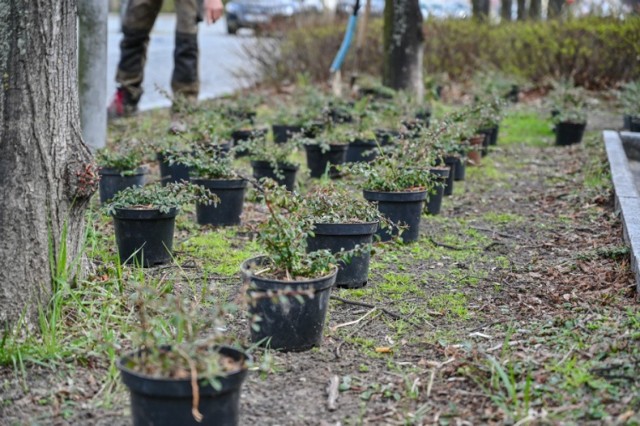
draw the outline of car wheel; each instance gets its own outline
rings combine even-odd
[[[227,23],[227,30],[228,34],[233,35],[237,34],[239,28],[237,24],[235,24]]]

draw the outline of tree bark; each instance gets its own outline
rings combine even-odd
[[[0,0],[0,76],[2,87],[0,91],[0,198],[3,202],[0,206],[0,326],[14,323],[23,313],[28,321],[35,320],[38,308],[48,303],[54,277],[64,275],[62,268],[76,258],[81,249],[84,233],[84,213],[90,196],[95,190],[95,169],[90,152],[82,141],[79,119],[77,79],[77,0],[36,1],[30,0]]]
[[[397,90],[406,90],[411,92],[421,101],[424,96],[423,61],[424,37],[422,26],[423,21],[418,0],[386,0],[384,16],[384,41],[383,84]]]
[[[529,14],[529,19],[536,20],[540,20],[542,15],[542,7],[541,0],[531,0],[529,11],[528,16]]]
[[[526,0],[517,0],[517,20],[520,21],[526,20],[527,18]]]
[[[548,17],[551,19],[557,18],[561,16],[561,11],[562,13],[563,6],[566,0],[549,0],[548,7]]]
[[[508,22],[512,20],[512,11],[513,1],[511,0],[502,0],[501,3],[500,15],[503,22]]]
[[[473,14],[474,18],[483,21],[488,19],[490,11],[490,0],[472,0],[472,6]]]

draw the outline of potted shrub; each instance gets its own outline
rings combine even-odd
[[[97,152],[96,157],[96,161],[99,167],[100,182],[99,187],[100,199],[101,203],[105,203],[112,199],[118,192],[126,188],[134,186],[142,186],[145,182],[146,167],[142,167],[142,155],[141,151],[137,149],[133,149],[122,152],[104,149]]]
[[[292,109],[284,105],[278,105],[274,107],[275,112],[272,118],[272,127],[273,139],[275,143],[284,143],[296,135],[303,134],[310,137],[315,136],[315,125],[317,121],[318,115],[316,111],[303,108]]]
[[[348,260],[340,262],[336,282],[336,287],[353,288],[361,288],[367,284],[372,240],[379,226],[388,227],[387,221],[371,203],[353,197],[351,193],[334,185],[316,187],[305,195],[304,200],[306,211],[305,215],[311,217],[314,222],[313,235],[308,238],[308,251],[328,250],[335,254],[357,251]]]
[[[475,107],[470,111],[471,119],[476,129],[476,134],[482,134],[485,138],[483,142],[482,156],[486,156],[489,152],[489,146],[493,146],[497,145],[500,123],[502,120],[504,113],[503,111],[504,103],[500,97],[495,97],[483,103],[477,103]]]
[[[231,157],[223,155],[216,151],[201,148],[185,162],[191,171],[193,184],[203,187],[215,194],[219,201],[218,203],[196,203],[197,222],[201,225],[226,226],[233,226],[241,224],[241,217],[247,185],[247,181],[238,174],[233,168],[233,161]]]
[[[326,172],[330,178],[337,178],[341,175],[336,167],[345,163],[349,141],[343,132],[337,130],[332,126],[328,126],[322,133],[313,138],[306,138],[304,137],[296,138],[296,142],[304,146],[306,153],[308,167],[312,178],[321,178]]]
[[[121,357],[117,365],[123,382],[130,391],[131,414],[134,425],[151,425],[160,426],[212,424],[234,426],[239,424],[239,407],[241,387],[247,375],[247,366],[251,359],[243,351],[224,345],[228,340],[220,331],[223,325],[221,319],[225,313],[220,307],[206,315],[201,315],[201,307],[189,300],[183,300],[172,294],[166,294],[157,289],[144,286],[134,292],[133,302],[139,321],[132,338],[133,350]]]
[[[158,151],[157,156],[160,166],[161,177],[163,184],[173,183],[190,180],[190,169],[188,164],[198,150],[214,151],[221,155],[228,155],[232,146],[230,129],[225,120],[214,114],[202,114],[197,122],[191,126],[189,130],[184,132],[177,132],[166,139]]]
[[[290,191],[294,191],[296,176],[299,167],[292,159],[293,155],[297,150],[297,142],[293,139],[281,144],[277,144],[269,141],[264,137],[256,137],[244,142],[239,145],[238,150],[250,152],[251,165],[253,169],[253,176],[258,180],[265,178],[269,178],[286,187]]]
[[[452,168],[445,166],[434,166],[429,169],[430,173],[434,176],[435,180],[433,187],[430,189],[426,206],[426,210],[427,214],[434,215],[440,214],[442,202],[444,195],[444,190]]]
[[[106,207],[106,213],[112,216],[119,256],[121,263],[134,263],[149,267],[170,262],[172,258],[172,253],[175,219],[180,207],[186,204],[197,202],[205,204],[218,202],[217,197],[202,187],[186,183],[172,183],[165,186],[154,184],[142,187],[138,186],[127,188],[117,193]]]
[[[292,193],[268,180],[262,190],[265,203],[270,213],[268,220],[260,228],[257,239],[267,254],[245,261],[240,267],[246,287],[250,313],[252,317],[251,338],[253,342],[282,351],[304,351],[320,345],[331,291],[337,275],[336,258],[327,250],[307,252],[307,239],[312,236],[314,223],[313,219],[303,214],[302,202],[298,195]]]
[[[640,131],[639,129],[632,130],[632,118],[640,119],[640,81],[633,81],[624,84],[620,93],[619,97],[623,112],[623,130]]]
[[[355,104],[354,108],[355,122],[353,127],[343,130],[344,135],[337,136],[337,139],[345,139],[349,142],[346,157],[346,162],[358,162],[363,161],[368,162],[373,160],[376,156],[378,152],[379,146],[373,124],[373,114],[370,110],[375,107],[369,102],[369,98],[363,98]]]
[[[429,169],[416,166],[413,158],[406,155],[402,149],[393,153],[387,153],[378,157],[372,163],[353,163],[346,167],[350,172],[363,177],[363,194],[365,199],[376,204],[379,211],[390,222],[396,226],[378,230],[377,234],[382,241],[388,241],[399,235],[399,228],[402,228],[401,239],[406,243],[416,241],[419,237],[419,227],[422,210],[430,190],[435,183],[436,179]]]
[[[556,113],[553,120],[555,126],[556,140],[556,145],[563,146],[580,143],[587,125],[587,107],[583,90],[574,86],[569,82],[561,82],[556,85],[549,98],[552,103],[552,108]]]

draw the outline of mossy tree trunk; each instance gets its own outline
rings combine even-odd
[[[512,20],[512,15],[511,17],[513,2],[512,0],[501,0],[501,4],[500,15],[503,22],[507,22]]]
[[[418,0],[386,0],[384,16],[384,27],[383,44],[384,50],[383,73],[383,84],[397,90],[406,90],[413,94],[416,98],[421,100],[424,95],[423,60],[424,38],[422,26],[423,20]]]
[[[0,208],[0,326],[14,323],[23,313],[29,322],[35,319],[38,307],[48,303],[54,277],[65,274],[60,269],[76,258],[81,248],[84,231],[84,216],[89,197],[95,190],[94,166],[90,152],[82,141],[79,119],[77,79],[77,0],[34,1],[30,0],[0,0],[0,77],[2,85],[0,92],[0,198],[3,202]]]

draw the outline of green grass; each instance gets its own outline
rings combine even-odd
[[[200,260],[204,261],[203,268],[209,274],[213,274],[225,276],[234,276],[238,274],[242,262],[259,254],[259,247],[255,241],[248,241],[243,245],[238,245],[234,230],[230,229],[218,229],[208,232],[204,232],[194,235],[180,245],[180,249],[188,256],[192,256]]]
[[[543,118],[538,112],[528,111],[513,110],[508,112],[501,125],[499,136],[499,145],[513,145],[520,144],[528,146],[539,147],[549,146],[552,142],[553,134],[551,121]]]

